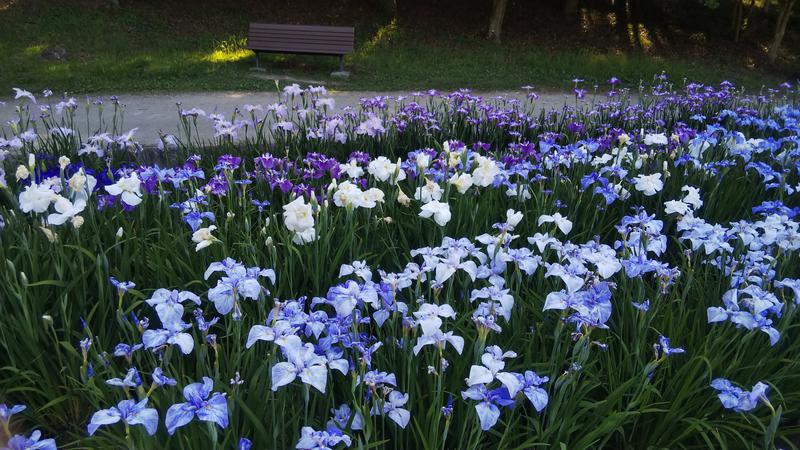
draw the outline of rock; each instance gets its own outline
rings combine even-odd
[[[335,71],[330,74],[331,78],[349,79],[350,73],[349,71]]]
[[[67,52],[65,48],[56,44],[55,46],[50,46],[41,51],[41,55],[44,59],[49,60],[61,61],[67,59]]]

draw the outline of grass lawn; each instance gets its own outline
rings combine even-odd
[[[696,81],[713,82],[729,79],[752,89],[785,81],[761,71],[747,71],[739,66],[717,60],[654,56],[639,51],[617,52],[571,48],[548,48],[514,40],[501,44],[489,43],[479,38],[477,33],[455,36],[451,33],[417,32],[388,19],[357,26],[357,50],[345,60],[352,77],[345,81],[331,79],[329,73],[337,68],[337,59],[332,57],[263,55],[266,72],[255,72],[253,53],[242,48],[249,16],[241,11],[216,12],[189,11],[176,19],[174,12],[165,13],[151,3],[146,6],[129,5],[113,11],[102,7],[78,7],[56,2],[46,6],[39,0],[31,7],[22,8],[21,1],[0,1],[0,93],[6,94],[13,87],[73,92],[197,91],[212,90],[259,90],[275,88],[271,76],[324,84],[341,90],[380,90],[429,88],[449,89],[467,87],[484,90],[514,89],[530,83],[541,89],[564,89],[572,87],[570,80],[578,75],[592,84],[616,75],[632,87],[665,69],[677,83],[686,78]],[[68,53],[64,60],[45,59],[42,53],[54,47],[61,47]]]

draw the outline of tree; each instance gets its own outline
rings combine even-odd
[[[773,40],[769,48],[768,55],[769,62],[774,62],[777,58],[779,49],[783,40],[787,26],[791,17],[792,12],[797,0],[782,0],[779,7]]]
[[[567,21],[572,22],[578,21],[577,20],[578,4],[578,0],[564,0],[563,13]]]
[[[377,0],[376,2],[380,9],[385,12],[393,16],[397,16],[397,0]]]
[[[487,35],[487,39],[491,40],[498,43],[500,42],[500,38],[502,26],[508,2],[508,0],[492,0],[492,12],[490,20],[490,23]]]

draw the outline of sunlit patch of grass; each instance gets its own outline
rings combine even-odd
[[[225,63],[234,62],[248,58],[254,55],[253,51],[246,49],[240,49],[232,51],[215,50],[209,55],[203,58],[206,61],[214,63]]]
[[[41,44],[35,44],[37,45],[32,45],[25,48],[22,53],[26,56],[39,56],[45,48],[45,45]]]
[[[211,53],[202,57],[203,61],[214,63],[228,63],[237,61],[248,58],[254,55],[253,51],[246,48],[247,41],[245,37],[232,36],[219,42]]]
[[[65,75],[69,72],[69,68],[63,64],[48,64],[45,68],[48,74],[53,75]]]
[[[392,19],[392,21],[378,29],[374,36],[367,41],[358,51],[359,54],[365,54],[370,52],[380,45],[389,41],[398,34],[397,19]]]

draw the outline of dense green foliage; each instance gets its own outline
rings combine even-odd
[[[751,252],[729,232],[733,252],[695,250],[678,228],[685,218],[664,212],[664,201],[684,198],[686,184],[700,190],[704,204],[693,213],[711,225],[764,219],[751,208],[781,199],[789,212],[796,205],[797,109],[774,107],[796,101],[794,96],[746,98],[726,86],[718,90],[694,86],[673,94],[662,84],[633,106],[624,94],[589,111],[534,112],[533,102],[491,104],[463,94],[414,96],[402,102],[373,98],[351,114],[328,111],[310,91],[285,98],[290,116],[282,116],[277,106],[214,119],[220,130],[242,119],[238,140],[226,135],[203,143],[192,137],[201,113],[185,111],[183,130],[165,139],[166,150],[144,149],[125,137],[101,145],[107,157],[78,153],[101,131],[124,135],[106,104],[106,128],[85,128],[73,107],[31,124],[32,104],[23,103],[21,122],[5,132],[5,146],[31,125],[42,136],[5,155],[10,187],[1,189],[0,214],[6,224],[0,231],[0,401],[28,405],[12,431],[26,433],[36,427],[66,448],[233,448],[241,437],[253,439],[256,448],[294,448],[302,425],[324,430],[332,409],[345,402],[364,413],[364,430],[349,432],[356,448],[728,448],[797,447],[800,393],[800,323],[791,289],[778,289],[772,281],[799,277],[797,250],[765,246],[775,272],[762,282],[783,304],[783,316],[774,323],[781,339],[772,347],[766,334],[706,320],[708,308],[721,306],[732,277],[711,262],[718,255],[735,266]],[[436,287],[434,271],[395,294],[415,312],[421,301],[453,305],[457,318],[444,320],[444,328],[465,339],[464,349],[426,347],[416,355],[411,350],[422,332],[406,325],[396,310],[382,327],[371,321],[352,325],[354,339],[384,344],[372,354],[371,368],[396,374],[398,390],[409,395],[411,419],[405,431],[383,416],[369,416],[370,403],[359,380],[368,369],[362,352],[343,347],[351,366],[346,375],[329,369],[326,394],[298,381],[271,391],[274,364],[285,360],[276,344],[263,342],[244,348],[251,326],[276,323],[267,316],[298,299],[330,296],[329,289],[355,276],[340,277],[340,265],[364,260],[379,283],[378,269],[400,274],[411,260],[410,250],[441,245],[444,237],[466,238],[482,249],[475,237],[488,233],[500,242],[512,233],[504,223],[508,208],[523,213],[510,248],[529,247],[547,263],[563,261],[555,246],[540,252],[524,239],[541,232],[579,246],[628,240],[616,227],[639,206],[663,222],[665,252],[649,257],[681,272],[674,280],[663,274],[633,275],[629,267],[604,281],[590,269],[585,283],[609,284],[613,292],[607,327],[570,324],[567,311],[542,310],[550,293],[561,291],[565,283],[542,265],[529,274],[510,262],[500,275],[516,303],[497,334],[473,324],[471,290],[489,286],[485,279],[472,280],[461,270]],[[156,366],[178,381],[177,387],[161,387],[145,394],[162,419],[168,407],[184,400],[179,389],[208,375],[227,397],[230,426],[193,422],[169,436],[161,423],[155,438],[139,426],[108,425],[89,438],[85,430],[93,413],[126,398],[143,398]],[[548,406],[539,413],[523,398],[510,410],[504,408],[496,426],[482,433],[472,401],[462,399],[466,378],[489,344],[518,353],[505,369],[547,376]],[[117,343],[141,343],[144,328],[130,314],[149,319],[150,330],[160,326],[158,317],[146,302],[158,287],[191,291],[203,299],[199,307],[187,302],[184,321],[193,322],[191,309],[222,319],[208,331],[190,327],[194,351],[184,356],[175,345],[136,351],[131,361],[110,355]],[[48,225],[48,214],[24,214],[22,191],[50,178],[66,196],[74,173],[93,173],[98,181],[78,224]],[[209,298],[219,275],[203,277],[210,264],[228,257],[250,266],[275,269],[275,284],[262,277],[258,299],[241,301],[242,318],[217,313]],[[317,239],[303,246],[294,239],[283,207],[293,198],[275,185],[283,179],[307,185]],[[768,404],[740,414],[723,408],[709,383],[722,376],[748,389],[759,380],[769,384]],[[373,207],[339,207],[334,195],[350,175],[338,165],[349,161],[362,169],[363,187],[379,188],[385,196]],[[628,173],[615,180],[631,196],[608,201],[582,185],[583,178],[614,162],[591,163],[612,152]],[[173,206],[195,197],[200,188],[209,204],[194,206],[217,217],[211,245],[196,251],[185,212]],[[443,226],[419,215],[422,203],[413,196],[431,183],[440,185],[451,215]],[[498,164],[495,186],[473,186],[462,194],[448,180],[453,173],[466,173],[477,165]],[[123,209],[107,188],[133,173],[141,178],[141,203]],[[406,180],[381,182],[366,163],[380,155],[405,161]],[[174,176],[158,172],[169,166],[177,170],[195,153],[196,168],[206,175],[173,185]],[[111,377],[123,378],[131,363],[141,371],[142,387],[124,390],[105,384]],[[664,185],[655,195],[644,194],[634,177],[658,173]],[[340,119],[344,139],[308,137],[333,119]],[[769,187],[748,157],[784,174],[777,187]],[[538,218],[558,211],[573,224],[568,232]],[[656,343],[665,335],[686,353],[670,355]],[[755,140],[746,159],[736,145],[738,133]],[[109,276],[137,284],[123,296],[109,282]],[[634,253],[627,243],[611,252],[621,261]],[[701,139],[715,140],[694,159],[690,156]],[[441,412],[451,394],[455,398],[452,416]],[[26,179],[27,152],[37,154]],[[91,345],[83,355],[77,343],[89,337]],[[252,199],[271,201],[261,213]],[[648,312],[631,303],[650,299]],[[358,306],[367,319],[373,310],[364,304]],[[662,133],[670,142],[649,141]],[[71,160],[60,170],[59,156]],[[297,110],[315,111],[298,119]],[[334,315],[328,304],[316,308]],[[432,156],[424,165],[421,151]]]

